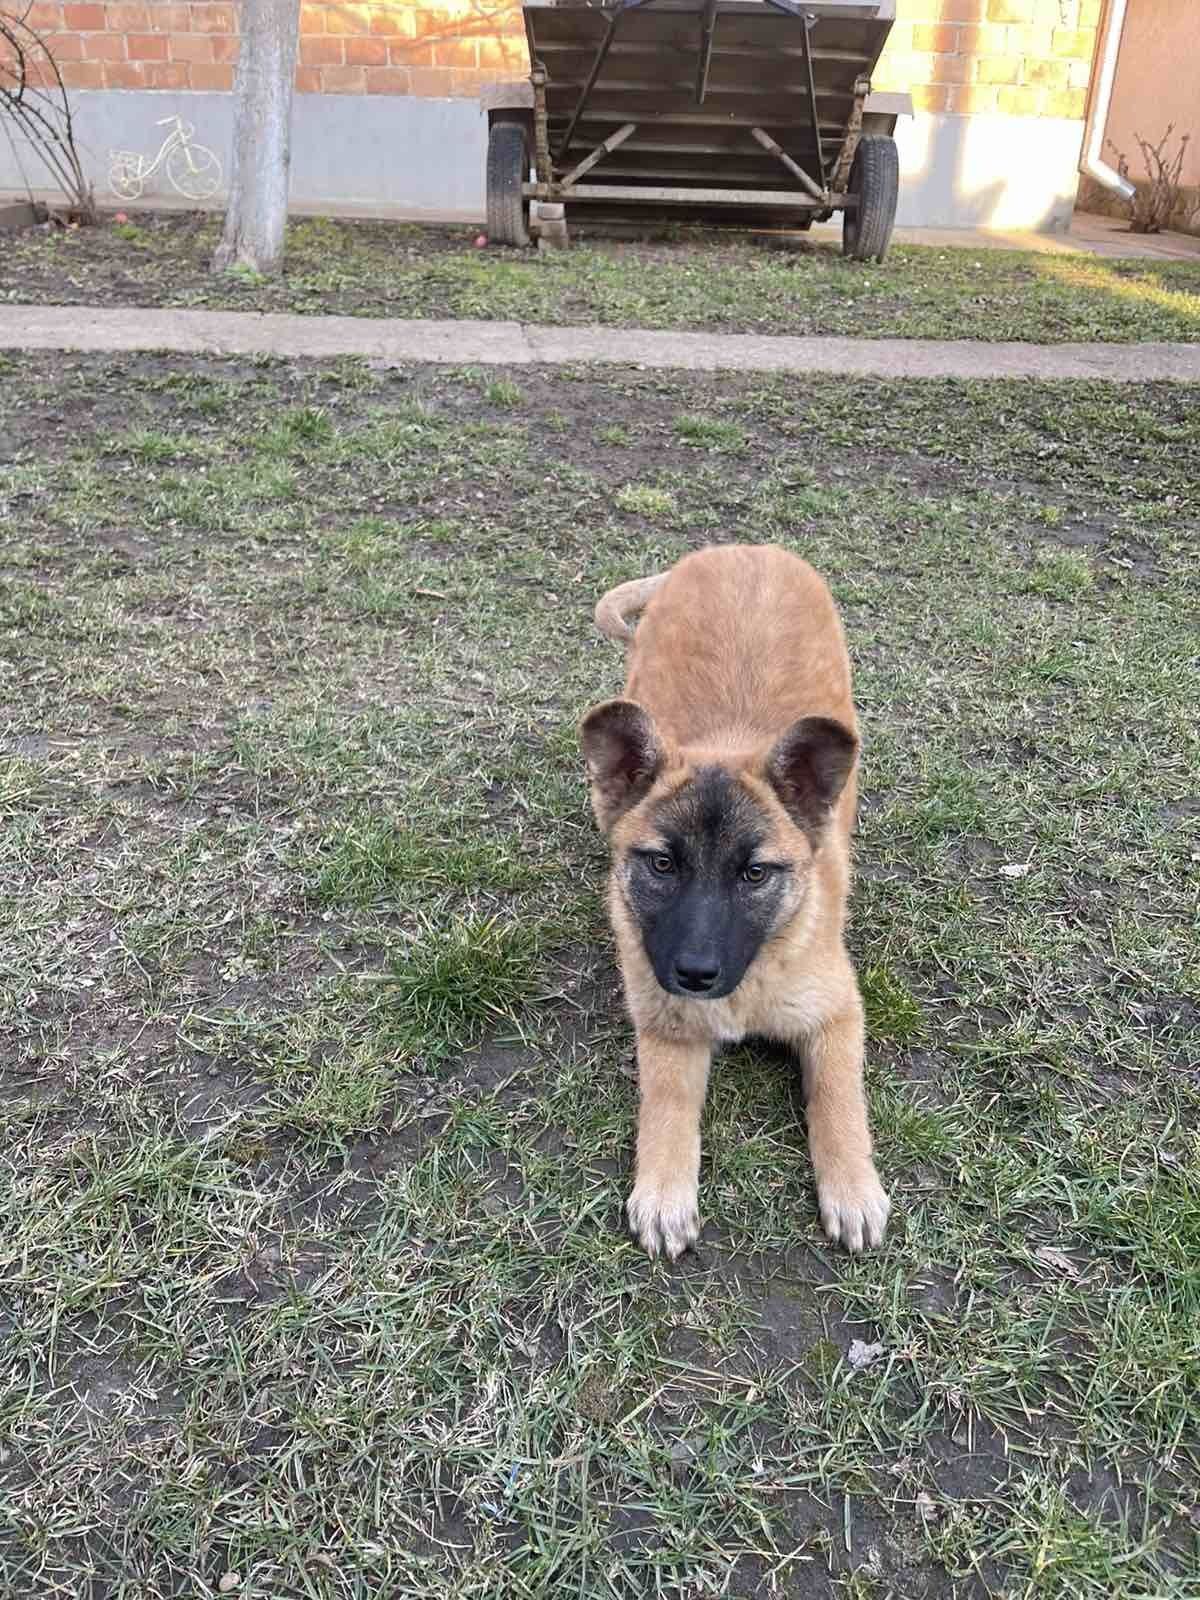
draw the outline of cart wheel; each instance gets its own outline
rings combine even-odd
[[[858,209],[844,212],[843,229],[843,255],[859,261],[884,259],[893,229],[898,198],[899,178],[898,148],[891,136],[870,135],[860,138],[850,177],[849,192],[858,196]]]
[[[528,177],[530,163],[527,137],[522,124],[509,121],[497,121],[492,126],[488,141],[486,180],[486,203],[487,233],[490,242],[510,246],[525,246],[529,244],[529,203],[522,193],[522,187]]]

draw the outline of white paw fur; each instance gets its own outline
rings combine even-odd
[[[820,1218],[825,1233],[832,1242],[842,1244],[850,1253],[878,1246],[883,1240],[891,1205],[872,1163],[865,1161],[839,1171],[818,1181],[817,1190]]]
[[[700,1229],[697,1187],[686,1183],[662,1184],[638,1180],[626,1206],[631,1231],[651,1257],[663,1255],[674,1261],[697,1241]]]

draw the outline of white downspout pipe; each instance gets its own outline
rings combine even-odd
[[[1104,34],[1097,53],[1098,69],[1091,98],[1079,170],[1128,201],[1134,199],[1136,188],[1101,157],[1109,112],[1127,0],[1109,0],[1104,20]]]

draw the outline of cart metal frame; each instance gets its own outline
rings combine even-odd
[[[564,206],[644,217],[644,208],[724,216],[753,212],[805,226],[861,206],[856,158],[863,138],[891,136],[898,116],[912,111],[910,96],[872,94],[870,76],[894,19],[896,0],[621,0],[599,6],[584,0],[526,0],[523,7],[532,68],[527,82],[493,85],[482,96],[490,123],[518,121],[527,134],[532,177],[527,168],[519,184],[522,203],[536,202],[541,231],[565,235]],[[773,15],[784,27],[763,25]]]

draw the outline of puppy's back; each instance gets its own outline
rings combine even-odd
[[[856,732],[848,656],[840,621],[828,586],[807,562],[777,547],[734,545],[707,548],[684,558],[670,571],[648,601],[631,643],[626,695],[645,707],[677,745],[732,741],[750,744],[767,743],[802,716],[829,715]]]

